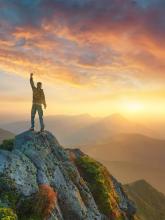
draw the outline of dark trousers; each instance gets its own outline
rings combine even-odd
[[[37,104],[33,104],[32,106],[31,113],[31,128],[34,128],[35,126],[35,118],[36,112],[38,112],[40,124],[41,129],[44,129],[43,114],[43,112],[42,105]]]

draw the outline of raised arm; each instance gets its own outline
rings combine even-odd
[[[33,79],[33,73],[31,73],[30,76],[30,82],[32,89],[32,91],[35,87]]]

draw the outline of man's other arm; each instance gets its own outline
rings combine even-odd
[[[46,103],[44,91],[43,92],[43,103],[45,110],[47,106]]]
[[[30,82],[32,89],[32,91],[35,87],[33,79],[33,73],[31,73],[30,76]]]

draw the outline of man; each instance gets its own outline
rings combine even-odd
[[[29,130],[34,131],[35,123],[35,115],[37,111],[38,113],[40,122],[41,132],[45,131],[44,130],[43,113],[42,105],[43,103],[45,110],[47,106],[46,105],[45,97],[44,92],[42,88],[42,84],[41,82],[37,82],[37,88],[34,84],[33,77],[33,73],[31,73],[30,76],[30,83],[32,88],[33,94],[33,102],[31,112],[31,129]]]

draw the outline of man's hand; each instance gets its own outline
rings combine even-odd
[[[48,108],[47,107],[46,103],[44,106],[44,109]]]
[[[30,77],[33,77],[33,73],[30,73]]]

